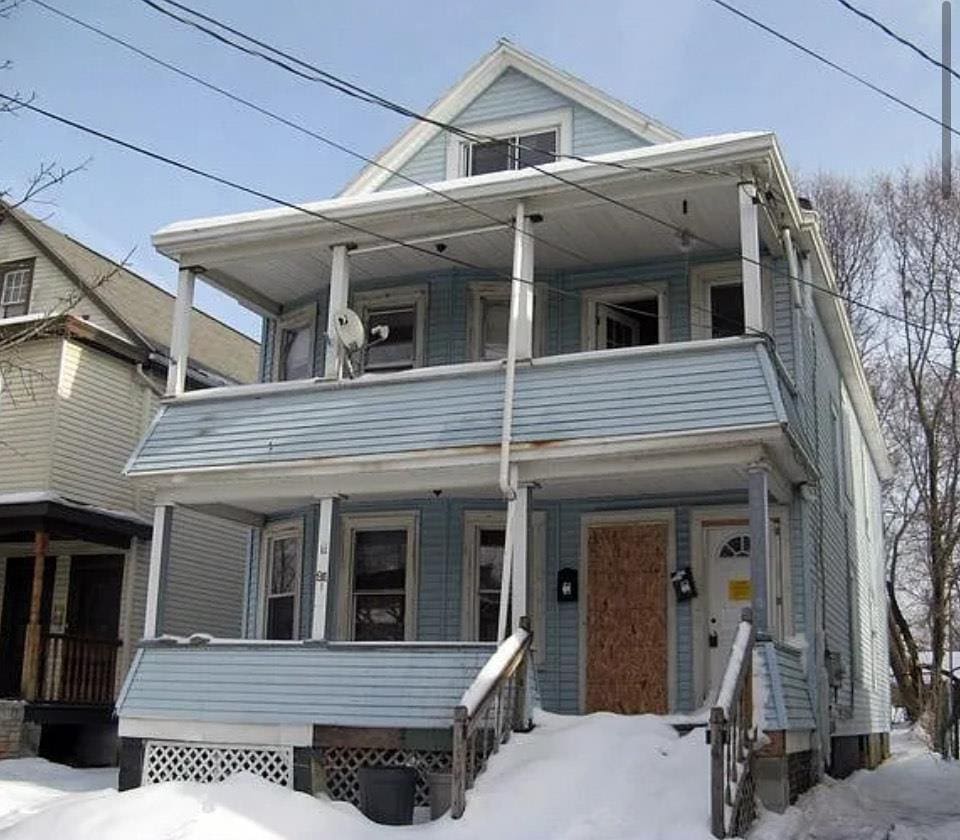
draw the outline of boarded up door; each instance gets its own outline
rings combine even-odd
[[[668,523],[592,525],[588,532],[588,574],[586,656],[586,711],[609,711],[628,714],[645,713],[664,713],[668,711],[667,569]]]

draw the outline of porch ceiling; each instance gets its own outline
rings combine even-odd
[[[329,278],[332,245],[346,241],[357,244],[350,257],[351,283],[356,284],[442,272],[479,272],[510,277],[514,237],[510,225],[518,199],[513,197],[472,202],[484,215],[449,203],[431,210],[362,216],[350,222],[389,238],[415,244],[419,251],[341,228],[318,235],[239,246],[209,248],[181,256],[184,263],[202,265],[207,280],[241,299],[245,289],[283,309],[317,295]],[[588,271],[607,266],[682,257],[676,227],[689,229],[708,243],[694,239],[689,257],[739,250],[739,217],[735,181],[729,179],[680,176],[640,191],[641,179],[602,187],[599,192],[621,205],[570,188],[536,194],[526,199],[526,212],[540,214],[544,219],[534,227],[536,271]],[[772,235],[766,243],[774,251],[778,246]]]

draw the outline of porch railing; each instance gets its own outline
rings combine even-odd
[[[460,818],[464,812],[466,790],[472,787],[476,777],[485,768],[490,754],[498,752],[500,744],[507,742],[512,731],[525,731],[531,726],[527,699],[529,659],[532,636],[529,619],[523,617],[518,630],[502,642],[463,695],[460,703],[454,710],[452,768],[451,813],[454,818]]]
[[[708,737],[711,749],[711,827],[714,837],[721,838],[745,835],[756,814],[753,756],[756,737],[753,703],[752,666],[755,632],[751,611],[748,607],[743,612],[715,705],[711,709]]]
[[[117,655],[121,642],[117,640],[106,640],[59,633],[48,633],[45,640],[41,689],[38,701],[99,705],[111,704],[114,698]]]

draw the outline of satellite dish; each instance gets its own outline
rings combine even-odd
[[[353,353],[361,349],[366,344],[366,330],[363,323],[357,314],[349,308],[345,308],[335,314],[335,329],[338,339],[349,353]]]

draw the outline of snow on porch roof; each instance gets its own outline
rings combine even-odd
[[[437,729],[451,727],[454,707],[496,647],[485,643],[399,643],[395,644],[228,641],[215,640],[202,644],[168,642],[148,643],[139,651],[116,706],[121,719],[174,720],[261,725],[314,725]]]

